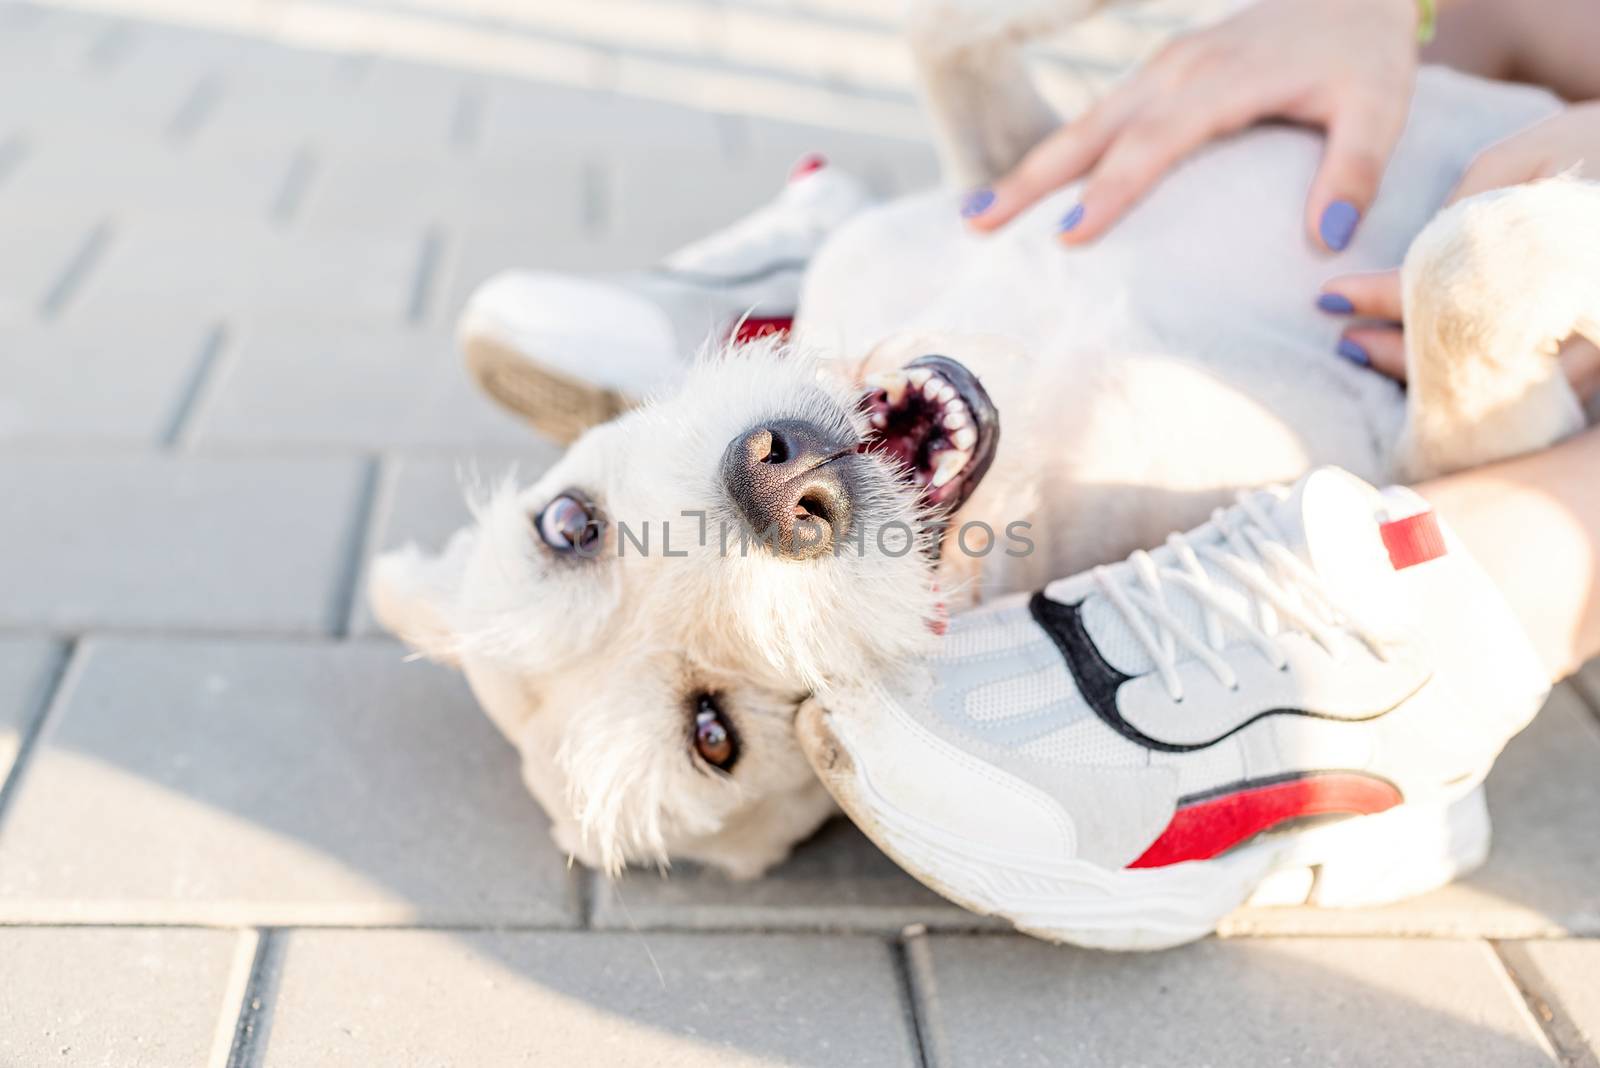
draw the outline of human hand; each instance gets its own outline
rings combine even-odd
[[[1337,348],[1339,355],[1400,381],[1406,380],[1405,346],[1401,320],[1401,296],[1399,271],[1347,276],[1331,281],[1317,304],[1332,314],[1353,314],[1373,321],[1353,326],[1344,331]],[[1580,336],[1563,343],[1558,354],[1564,373],[1577,396],[1585,402],[1600,393],[1600,348]]]
[[[1488,147],[1473,160],[1447,201],[1447,205],[1483,192],[1567,173],[1592,179],[1600,178],[1600,102],[1571,106],[1557,115]],[[1337,277],[1326,284],[1317,305],[1330,314],[1351,315],[1367,321],[1345,329],[1338,346],[1339,355],[1397,379],[1405,379],[1405,356],[1399,271]],[[1572,339],[1560,350],[1565,374],[1581,398],[1600,392],[1600,348],[1581,339]]]
[[[1348,245],[1362,214],[1374,199],[1384,170],[1405,123],[1417,68],[1417,0],[1261,0],[1221,23],[1177,39],[1083,115],[1040,142],[1011,172],[991,187],[970,192],[962,208],[974,230],[991,231],[1064,184],[1087,174],[1080,201],[1058,224],[1062,242],[1079,245],[1099,237],[1181,159],[1206,142],[1264,119],[1280,118],[1326,129],[1328,143],[1307,204],[1306,227],[1313,241],[1337,252]]]

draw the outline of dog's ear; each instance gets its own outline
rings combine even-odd
[[[459,660],[458,635],[452,621],[459,601],[467,563],[473,547],[475,531],[466,529],[457,532],[440,555],[430,556],[414,545],[379,555],[373,562],[369,582],[369,602],[379,623],[422,655],[441,663],[457,665]]]

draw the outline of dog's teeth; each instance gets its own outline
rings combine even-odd
[[[879,372],[867,376],[863,382],[869,389],[882,391],[891,407],[898,405],[903,398],[907,385],[907,376],[899,372]]]
[[[942,425],[948,430],[957,430],[970,424],[970,418],[966,409],[961,406],[954,406],[947,410],[942,420]]]
[[[922,391],[925,398],[931,401],[939,401],[942,390],[948,387],[944,384],[942,380],[936,377],[932,377],[924,385]]]
[[[946,382],[939,391],[939,400],[943,403],[948,405],[957,399],[957,394],[953,386]]]
[[[966,450],[976,444],[977,436],[975,429],[971,427],[964,427],[953,431],[950,437],[953,444],[959,449]]]
[[[939,454],[931,480],[931,486],[936,489],[946,484],[964,468],[969,458],[969,454],[959,450],[945,450]]]
[[[887,413],[880,411],[875,411],[869,416],[869,421],[872,426],[878,429],[883,429],[887,427],[888,421]]]
[[[921,389],[925,383],[929,381],[932,375],[931,369],[923,368],[914,368],[905,372],[906,377],[912,386]]]

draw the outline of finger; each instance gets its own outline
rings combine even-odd
[[[1389,101],[1376,96],[1365,96],[1345,105],[1329,122],[1325,152],[1308,198],[1308,228],[1314,241],[1333,252],[1343,251],[1353,239],[1358,224],[1376,196],[1387,165],[1404,127],[1405,101]]]
[[[1560,358],[1562,369],[1574,391],[1582,402],[1587,403],[1596,396],[1600,396],[1600,347],[1582,337],[1573,337],[1560,348]]]
[[[1397,269],[1383,272],[1346,275],[1334,278],[1325,284],[1316,304],[1320,309],[1331,314],[1355,315],[1363,318],[1399,321],[1403,319],[1400,273]]]
[[[1406,375],[1404,340],[1401,330],[1393,325],[1382,324],[1349,328],[1342,336],[1336,350],[1338,355],[1360,366],[1369,368],[1394,379],[1404,382]]]
[[[1231,102],[1202,103],[1210,93],[1198,86],[1182,112],[1152,113],[1130,122],[1115,134],[1084,186],[1078,203],[1059,221],[1060,239],[1070,245],[1086,244],[1104,233],[1179,161],[1216,136],[1247,124],[1249,117],[1234,122],[1235,108],[1227,105]]]
[[[1502,152],[1493,147],[1481,153],[1471,162],[1447,200],[1447,205],[1490,190],[1520,184],[1538,176],[1538,168],[1529,166],[1528,161],[1511,153]]]
[[[1133,88],[1129,87],[1111,94],[1077,119],[1062,126],[1028,152],[1013,170],[987,188],[973,191],[964,203],[963,212],[974,229],[987,232],[1003,225],[1050,193],[1079,177],[1093,165],[1112,138],[1123,114],[1132,106]]]

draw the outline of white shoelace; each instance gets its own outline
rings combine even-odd
[[[1142,549],[1127,560],[1137,583],[1128,589],[1108,567],[1097,567],[1092,574],[1101,590],[1122,615],[1155,664],[1172,700],[1180,703],[1185,695],[1177,668],[1178,647],[1187,650],[1231,690],[1239,689],[1238,675],[1222,655],[1225,625],[1248,640],[1279,670],[1287,670],[1288,660],[1277,637],[1284,632],[1279,620],[1309,636],[1333,656],[1340,630],[1357,638],[1380,659],[1388,659],[1376,633],[1338,606],[1313,570],[1283,544],[1283,536],[1255,495],[1240,494],[1236,508],[1212,512],[1212,524],[1222,535],[1222,545],[1192,544],[1187,536],[1175,533],[1166,540],[1178,566],[1163,566]],[[1255,597],[1262,620],[1254,621],[1228,600],[1201,563],[1202,559],[1233,578]],[[1168,587],[1173,585],[1199,602],[1206,627],[1202,639],[1168,606]]]

